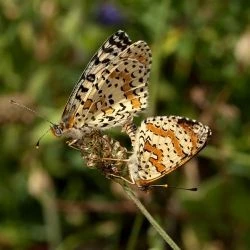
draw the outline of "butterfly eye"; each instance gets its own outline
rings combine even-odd
[[[52,126],[51,127],[52,132],[55,136],[60,137],[62,134],[62,127],[61,129],[60,125],[54,125]]]

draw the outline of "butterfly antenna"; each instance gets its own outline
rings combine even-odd
[[[168,188],[179,189],[189,191],[198,191],[198,188],[194,187],[195,188],[188,188],[176,187],[168,186]]]
[[[26,106],[13,100],[10,100],[10,103],[15,105],[28,111],[41,118],[49,123],[54,126],[55,124],[50,121],[45,117],[37,113],[37,112]],[[36,148],[38,149],[39,148],[41,139],[48,133],[50,129],[48,129],[38,140],[36,144]]]
[[[40,145],[40,142],[43,137],[51,130],[49,129],[42,135],[41,135],[36,144],[36,149],[39,149]]]
[[[47,121],[48,122],[52,125],[56,125],[50,121],[45,117],[37,113],[37,112],[26,106],[13,100],[10,100],[10,103],[15,105],[28,111],[34,114],[38,117],[42,118],[42,119]],[[45,135],[47,133],[46,131]]]
[[[164,185],[150,185],[150,189],[152,187],[159,187],[168,188],[177,189],[189,191],[196,191],[199,189],[195,187],[193,188],[185,188],[181,187],[169,186],[166,184]]]

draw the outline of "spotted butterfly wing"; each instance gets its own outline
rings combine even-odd
[[[142,122],[135,135],[135,141],[133,151],[133,153],[129,159],[128,164],[131,179],[133,183],[140,187],[146,187],[151,185],[149,184],[174,170],[188,161],[202,149],[206,144],[207,140],[211,135],[211,131],[209,127],[197,121],[177,116],[160,116],[148,118]]]
[[[147,104],[148,89],[147,86],[150,70],[151,60],[151,52],[147,44],[143,41],[138,41],[130,46],[121,53],[117,59],[112,62],[109,68],[104,71],[106,71],[102,78],[98,83],[98,90],[93,89],[88,99],[86,104],[81,111],[82,115],[85,119],[86,124],[91,127],[108,128],[115,126],[122,125],[132,116],[146,108]]]
[[[147,44],[142,40],[132,44],[127,34],[123,31],[117,31],[104,43],[91,60],[86,69],[81,76],[78,82],[73,90],[65,107],[60,124],[52,126],[52,132],[57,136],[65,135],[72,138],[80,138],[87,131],[94,129],[104,129],[116,126],[122,125],[131,117],[146,108],[147,102],[147,85],[151,63],[151,51]]]

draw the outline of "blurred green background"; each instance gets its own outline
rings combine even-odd
[[[192,192],[169,189],[155,189],[146,194],[134,188],[145,206],[182,249],[199,250],[250,249],[250,181],[250,111],[250,1],[229,0],[225,1],[208,0],[200,1],[141,0],[101,1],[63,1],[41,0],[30,1],[0,0],[0,134],[0,249],[8,250],[83,249],[160,249],[170,249],[127,197],[119,185],[107,179],[97,171],[86,167],[78,152],[66,146],[63,140],[57,139],[49,133],[43,138],[39,151],[34,146],[37,140],[50,127],[46,121],[8,103],[13,99],[33,108],[54,122],[58,122],[67,99],[74,85],[87,63],[106,38],[119,29],[125,30],[133,41],[144,40],[150,45],[153,55],[153,64],[149,86],[150,101],[149,108],[144,117],[155,115],[180,115],[199,120],[212,128],[213,135],[208,146],[198,156],[181,168],[157,182],[184,187],[199,187],[199,192]],[[129,147],[129,139],[116,129],[110,133],[125,146]]]

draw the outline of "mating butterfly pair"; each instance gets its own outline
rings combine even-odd
[[[102,169],[107,176],[121,178],[142,188],[149,186],[151,182],[162,177],[188,161],[204,147],[211,132],[209,127],[193,120],[176,116],[166,116],[147,118],[137,130],[131,123],[134,116],[146,108],[148,92],[147,86],[151,67],[151,50],[143,40],[132,43],[127,34],[122,31],[116,31],[101,47],[93,57],[74,88],[65,107],[60,124],[51,127],[53,133],[57,136],[65,136],[69,138],[68,144],[81,151],[89,166],[96,166]],[[117,142],[101,134],[100,130],[108,129],[115,126],[123,126],[130,136],[133,146],[133,154],[128,158],[126,149]],[[124,162],[126,162],[129,174],[131,180],[126,179],[118,174]]]

